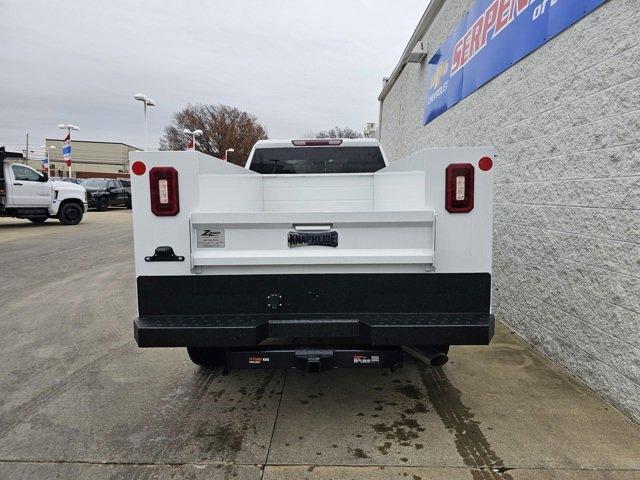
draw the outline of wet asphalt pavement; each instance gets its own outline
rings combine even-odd
[[[448,365],[434,370],[409,359],[401,370],[342,370],[320,374],[305,374],[295,371],[235,371],[227,376],[193,366],[183,349],[138,349],[133,339],[131,322],[135,316],[135,292],[130,211],[113,209],[104,213],[89,213],[81,225],[66,228],[53,219],[41,226],[18,220],[0,218],[0,479],[227,479],[381,479],[640,479],[640,428],[540,355],[502,325],[490,347],[453,347]]]

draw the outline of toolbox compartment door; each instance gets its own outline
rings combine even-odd
[[[434,265],[434,225],[436,216],[433,211],[374,211],[370,212],[279,212],[193,213],[190,218],[192,268],[226,266],[352,265],[422,265],[426,267]],[[331,241],[323,242],[322,237],[331,237]],[[305,243],[310,233],[312,238],[309,244]],[[317,243],[313,237],[320,237]]]

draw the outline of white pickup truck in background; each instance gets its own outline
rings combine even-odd
[[[86,190],[82,186],[68,182],[50,180],[47,176],[22,163],[22,154],[7,152],[0,147],[0,216],[4,216],[27,219],[34,223],[44,223],[48,218],[57,217],[62,224],[73,225],[80,223],[87,208],[87,199]]]
[[[139,317],[134,322],[134,334],[139,347],[187,347],[191,359],[201,366],[223,365],[229,368],[278,368],[295,366],[315,371],[336,367],[396,366],[402,362],[402,347],[408,347],[435,365],[445,363],[450,344],[488,344],[493,335],[494,321],[491,309],[493,151],[492,147],[428,149],[389,165],[377,140],[324,139],[283,141],[269,140],[257,142],[244,168],[195,152],[131,152],[135,257]]]

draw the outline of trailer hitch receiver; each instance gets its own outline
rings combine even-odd
[[[334,354],[333,350],[298,350],[295,352],[296,364],[296,368],[311,373],[317,373],[330,370],[334,367]]]
[[[328,349],[317,346],[309,347],[295,347],[266,347],[254,350],[231,349],[227,353],[226,370],[245,369],[277,369],[292,368],[311,373],[317,373],[330,371],[335,368],[370,368],[374,367],[395,369],[402,366],[403,356],[402,350],[397,347]]]

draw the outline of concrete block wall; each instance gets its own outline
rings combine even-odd
[[[426,147],[493,145],[497,148],[494,237],[494,308],[497,318],[635,420],[640,421],[640,28],[640,3],[636,0],[611,0],[471,95],[425,127],[421,123],[427,87],[426,64],[407,64],[383,101],[381,113],[381,140],[392,161]],[[446,0],[423,38],[430,53],[436,50],[471,4],[472,0]]]

